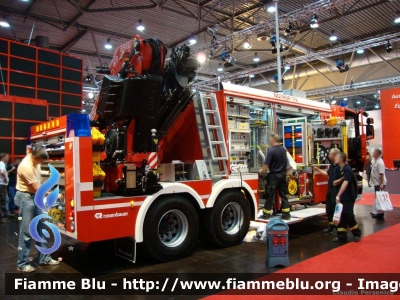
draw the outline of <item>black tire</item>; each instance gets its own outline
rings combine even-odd
[[[221,194],[216,201],[213,208],[205,211],[203,215],[202,224],[201,241],[208,242],[221,247],[229,247],[241,243],[249,230],[251,215],[251,209],[248,201],[239,190],[231,190]],[[237,219],[243,222],[240,227],[237,222],[237,226],[230,224],[232,227],[225,221],[225,230],[224,228],[222,214],[224,212],[224,216],[228,216],[225,213],[236,209],[237,207],[243,211],[242,216]],[[228,203],[231,206],[227,207]]]
[[[199,227],[199,223],[197,211],[190,201],[184,197],[179,195],[162,197],[152,204],[147,213],[144,222],[143,230],[144,244],[149,254],[158,261],[170,261],[183,258],[192,252],[197,239]],[[183,215],[186,219],[187,231],[183,230],[187,234],[182,234],[180,239],[178,234],[173,235],[172,231],[175,229],[179,231],[185,227]],[[174,221],[175,225],[171,227]],[[164,244],[169,242],[169,245]],[[175,242],[173,240],[177,238]]]

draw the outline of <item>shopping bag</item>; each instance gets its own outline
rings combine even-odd
[[[385,191],[379,191],[377,192],[376,193],[376,209],[379,211],[391,211],[394,209],[390,200],[389,193]]]
[[[336,225],[338,225],[340,222],[340,220],[343,208],[343,204],[341,203],[336,203],[333,219],[333,223]]]

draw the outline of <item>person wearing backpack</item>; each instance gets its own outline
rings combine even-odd
[[[336,203],[343,203],[343,208],[341,216],[340,221],[337,228],[337,236],[332,240],[335,242],[347,242],[348,239],[347,234],[347,226],[354,236],[354,241],[359,242],[361,238],[361,232],[357,223],[355,219],[354,211],[354,207],[355,201],[357,197],[357,188],[356,190],[357,183],[356,179],[350,166],[346,163],[347,159],[347,155],[344,153],[339,153],[336,157],[336,164],[338,165],[341,178],[335,181],[333,185],[340,186],[339,191],[336,198]]]

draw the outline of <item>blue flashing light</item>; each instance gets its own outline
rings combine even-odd
[[[89,115],[85,114],[70,114],[68,115],[67,116],[67,133],[68,137],[91,137],[90,124],[89,119]]]

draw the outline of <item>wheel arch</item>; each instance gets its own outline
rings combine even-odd
[[[148,196],[143,202],[138,212],[135,224],[135,239],[137,243],[143,242],[143,226],[144,222],[147,212],[152,204],[163,197],[170,195],[179,195],[184,197],[188,199],[194,206],[197,211],[206,208],[199,194],[192,188],[184,184],[178,183],[170,183],[164,184],[163,182],[163,189],[153,195]]]
[[[257,203],[255,193],[252,189],[249,184],[244,181],[240,182],[240,179],[225,179],[227,180],[222,180],[218,182],[213,186],[211,194],[207,202],[206,208],[212,208],[221,193],[231,190],[237,190],[242,188],[251,207],[252,219],[256,219],[258,210],[257,209]]]

